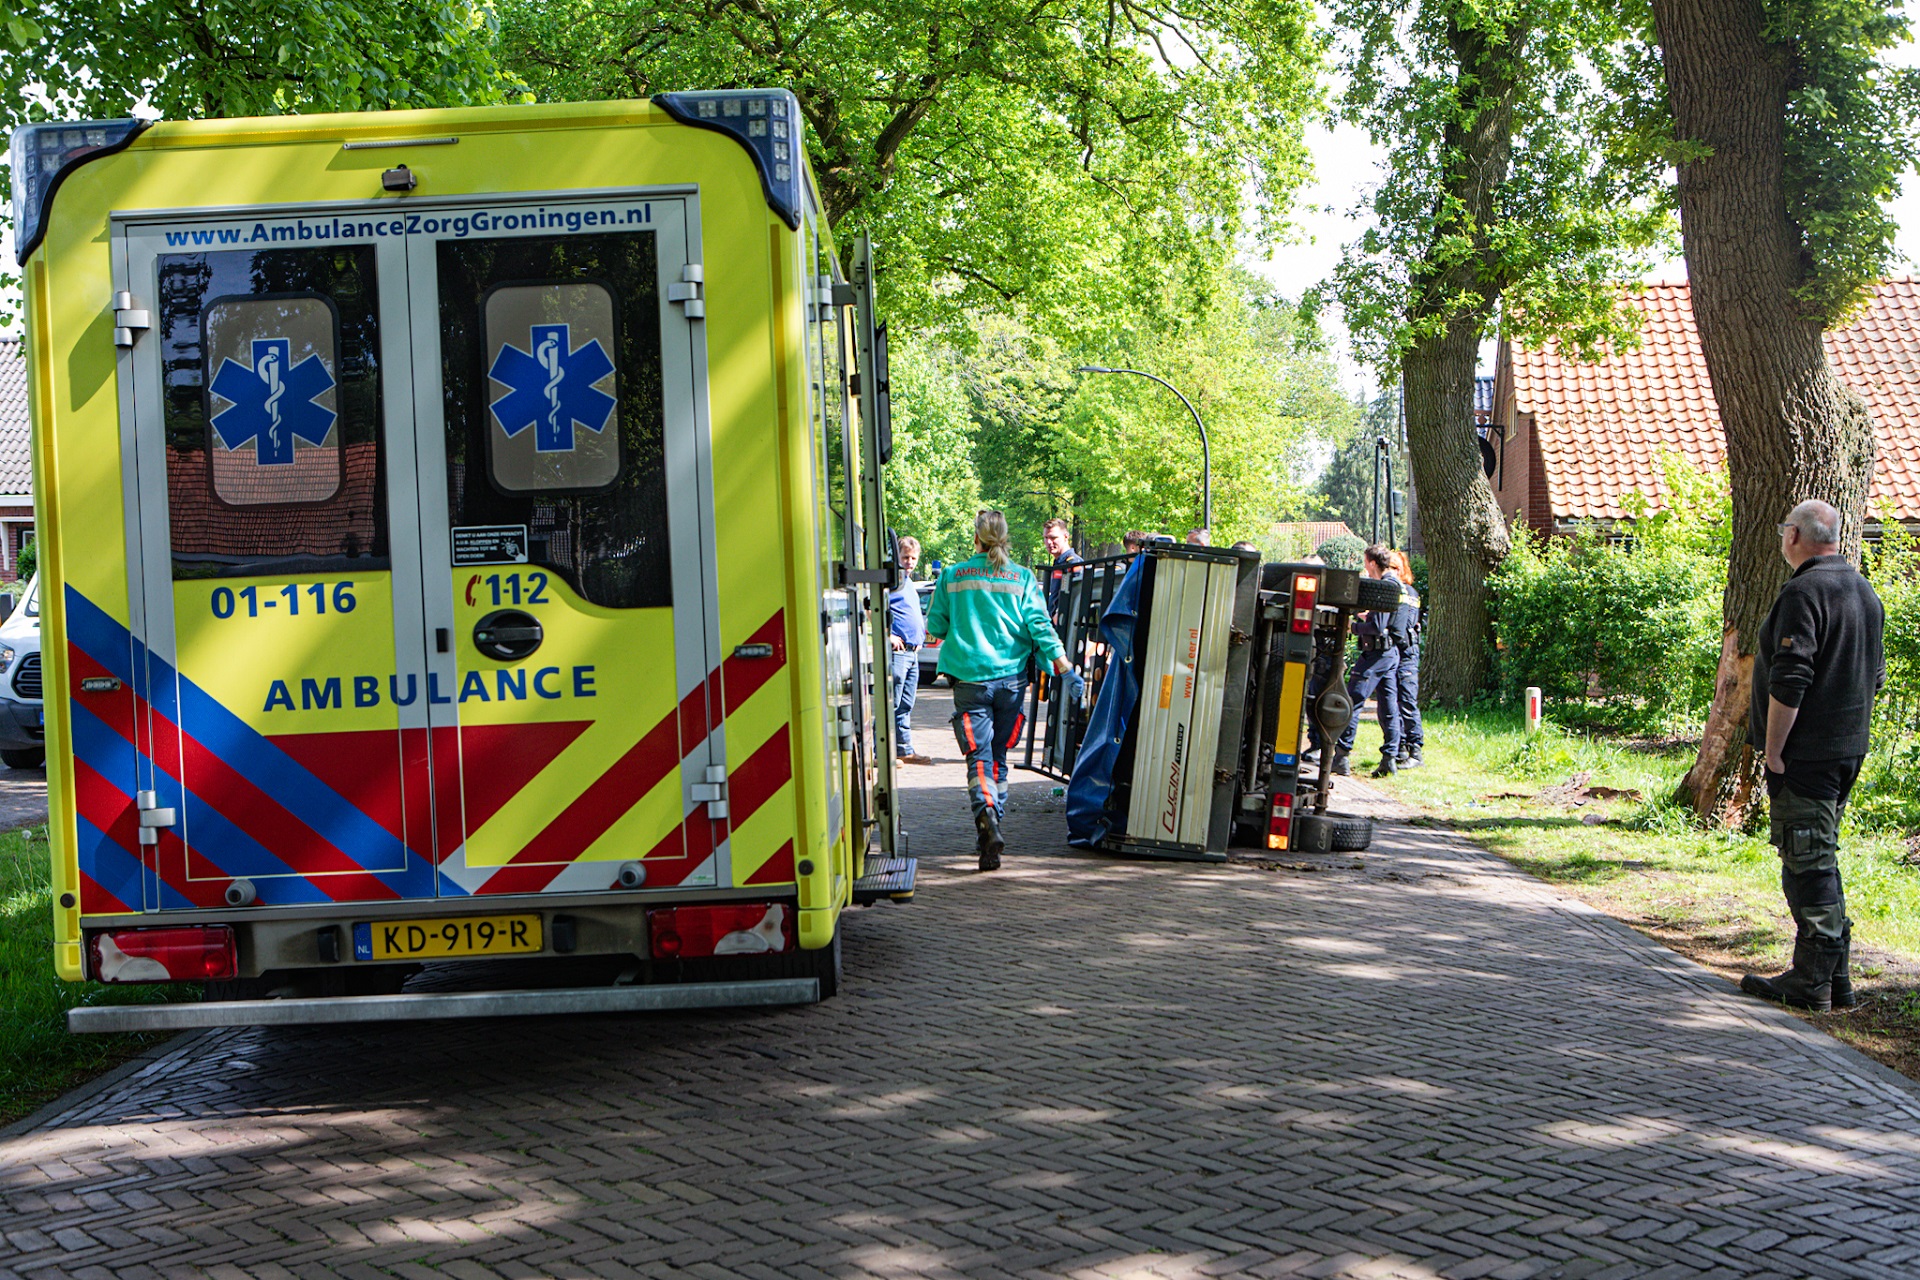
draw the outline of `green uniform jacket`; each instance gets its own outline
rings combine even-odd
[[[926,621],[928,633],[943,640],[937,669],[960,682],[979,683],[1021,674],[1036,650],[1050,663],[1065,652],[1050,620],[1038,582],[1031,571],[1014,563],[998,569],[984,553],[945,569],[935,587]]]

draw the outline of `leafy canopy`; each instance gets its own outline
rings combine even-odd
[[[0,24],[0,133],[32,121],[120,118],[139,113],[175,119],[484,104],[524,95],[524,88],[503,72],[494,54],[495,27],[489,6],[467,0],[210,0],[191,5],[162,0],[14,0]],[[17,283],[9,262],[0,268],[0,296],[9,296]],[[11,170],[0,170],[0,196],[11,198]],[[0,218],[11,219],[11,204],[5,203]]]
[[[1532,344],[1553,336],[1580,351],[1632,336],[1617,303],[1617,282],[1641,276],[1649,251],[1671,237],[1670,196],[1658,182],[1664,166],[1645,144],[1646,112],[1631,105],[1644,99],[1659,67],[1649,46],[1633,36],[1611,4],[1584,0],[1338,0],[1332,6],[1342,33],[1338,65],[1348,84],[1338,109],[1389,152],[1371,203],[1374,221],[1343,257],[1329,292],[1341,303],[1363,357],[1390,371],[1409,348],[1465,322],[1487,337],[1498,311],[1509,336]],[[1493,155],[1507,146],[1507,173],[1490,192],[1466,149],[1475,138]]]
[[[1205,0],[1185,6],[1114,0],[920,0],[906,5],[871,0],[501,0],[503,55],[544,100],[634,97],[695,88],[784,85],[800,100],[826,214],[843,244],[864,230],[880,244],[884,303],[898,325],[964,327],[969,315],[1018,303],[1031,318],[1097,328],[1111,313],[1193,306],[1245,225],[1249,199],[1261,220],[1274,221],[1306,171],[1301,122],[1317,101],[1318,47],[1309,0]]]
[[[1764,0],[1764,36],[1781,48],[1790,68],[1784,138],[1784,178],[1789,216],[1802,238],[1803,279],[1794,292],[1801,306],[1825,328],[1839,327],[1895,264],[1897,226],[1885,206],[1898,192],[1901,178],[1920,164],[1920,69],[1890,67],[1881,55],[1910,38],[1910,26],[1897,0]]]
[[[1201,445],[1192,417],[1172,393],[1145,378],[1075,373],[1082,363],[1153,370],[1180,388],[1200,412],[1211,444],[1214,542],[1265,541],[1273,523],[1296,515],[1304,500],[1299,464],[1309,445],[1350,431],[1360,411],[1341,393],[1333,363],[1294,307],[1248,274],[1225,274],[1199,320],[1143,317],[1132,327],[1096,345],[1067,344],[1005,317],[981,317],[961,344],[929,331],[902,344],[894,378],[897,454],[889,479],[889,522],[939,548],[964,545],[975,508],[984,503],[1007,511],[1017,549],[1037,549],[1044,519],[1067,517],[1084,546],[1118,542],[1129,528],[1180,535],[1200,521]]]

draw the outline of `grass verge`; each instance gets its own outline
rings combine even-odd
[[[114,988],[92,983],[68,983],[57,978],[53,970],[52,907],[45,826],[0,833],[0,1127],[12,1122],[68,1090],[115,1066],[170,1035],[70,1035],[65,1028],[65,1011],[79,1004],[152,1002],[196,998],[196,988],[186,984]]]
[[[1788,966],[1794,930],[1780,895],[1778,859],[1763,835],[1699,831],[1669,798],[1694,758],[1692,746],[1578,734],[1549,725],[1529,739],[1517,713],[1471,710],[1427,716],[1425,766],[1380,781],[1382,789],[1553,885],[1735,981],[1744,972],[1778,972]],[[1863,1003],[1855,1010],[1808,1016],[1823,1029],[1914,1079],[1920,1079],[1920,869],[1903,839],[1850,826],[1843,831],[1842,871],[1854,933],[1854,974]],[[1370,724],[1354,754],[1355,766],[1377,759],[1378,730]]]

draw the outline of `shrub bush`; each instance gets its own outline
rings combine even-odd
[[[1327,539],[1316,548],[1315,552],[1326,565],[1336,568],[1351,570],[1361,570],[1366,545],[1359,537],[1348,534]]]
[[[1610,540],[1600,528],[1588,529],[1571,538],[1543,540],[1524,536],[1492,578],[1498,657],[1495,668],[1502,696],[1517,699],[1526,686],[1535,685],[1558,703],[1561,719],[1586,719],[1625,728],[1670,730],[1700,720],[1711,700],[1720,645],[1720,618],[1730,523],[1724,475],[1703,475],[1681,465],[1667,468],[1672,499],[1664,510],[1652,513],[1637,495],[1626,505],[1634,519],[1630,537]]]

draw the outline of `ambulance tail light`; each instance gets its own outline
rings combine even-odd
[[[1272,804],[1268,840],[1269,850],[1286,850],[1289,846],[1291,821],[1295,797],[1289,790],[1275,795]]]
[[[24,264],[45,233],[51,199],[60,182],[81,163],[123,149],[147,126],[148,122],[132,118],[111,121],[38,123],[22,126],[13,133],[10,148],[16,260]]]
[[[90,971],[100,982],[129,983],[184,981],[215,981],[235,978],[238,974],[237,945],[234,929],[226,925],[202,925],[105,931],[89,936]]]
[[[781,903],[731,903],[705,906],[682,906],[649,911],[648,916],[651,957],[663,960],[714,956],[782,953],[794,947],[793,909]]]
[[[1311,633],[1314,625],[1316,598],[1319,584],[1317,576],[1309,574],[1298,574],[1295,578],[1292,606],[1291,631],[1297,634]]]

